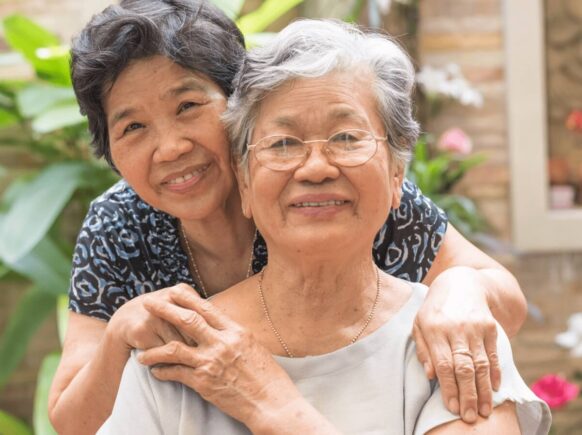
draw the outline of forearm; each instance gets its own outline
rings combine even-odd
[[[513,275],[505,269],[501,268],[489,268],[477,269],[486,289],[488,305],[492,313],[495,318],[503,328],[509,337],[516,335],[526,319],[527,313],[527,303],[519,284]]]
[[[51,422],[60,435],[72,434],[76,435],[87,434],[94,434],[111,413],[123,371],[131,351],[124,344],[117,341],[112,334],[106,331],[101,341],[92,354],[91,358],[61,390],[57,392],[49,410]]]
[[[431,284],[431,288],[447,288],[447,284],[440,286],[441,282],[448,283],[456,282],[475,283],[473,287],[482,289],[489,308],[492,314],[510,337],[516,334],[525,320],[527,312],[527,304],[517,280],[507,270],[500,266],[478,268],[466,266],[453,266],[440,273]],[[460,289],[465,292],[469,289]]]

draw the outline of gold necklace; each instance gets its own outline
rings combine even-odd
[[[274,325],[271,318],[264,296],[262,284],[266,267],[261,270],[258,282],[258,287],[261,303],[265,316],[270,327],[274,334],[289,358],[295,358],[294,354],[290,351],[288,346]],[[350,341],[351,344],[355,343],[360,337],[371,321],[374,316],[380,293],[380,276],[378,268],[376,267],[377,282],[376,295],[371,309],[362,327],[359,331]]]
[[[191,264],[195,274],[197,282],[198,282],[202,291],[204,298],[207,299],[208,295],[203,281],[200,274],[195,260],[187,237],[184,228],[180,222],[180,230],[186,246],[187,250],[187,255],[188,259]],[[250,256],[246,277],[248,279],[251,275],[252,269],[252,265],[254,250],[254,245],[256,241],[257,231],[255,230],[253,238],[251,245]]]

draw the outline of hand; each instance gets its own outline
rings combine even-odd
[[[129,301],[120,307],[114,314],[108,324],[107,328],[108,332],[116,336],[117,339],[121,341],[129,352],[132,348],[143,350],[164,345],[164,344],[176,341],[183,341],[188,344],[195,344],[190,338],[183,335],[172,325],[160,318],[154,315],[145,308],[146,301],[152,301],[149,303],[155,303],[155,301],[169,301],[171,288],[166,288],[154,292],[141,295]],[[182,284],[183,291],[198,294],[192,287]]]
[[[181,341],[174,341],[163,346],[148,350],[138,355],[139,362],[152,367],[151,372],[158,380],[179,382],[195,390],[206,400],[252,429],[264,427],[265,421],[294,400],[303,400],[288,375],[274,360],[269,352],[255,340],[252,335],[217,309],[208,301],[191,292],[183,284],[170,289],[169,298],[147,299],[144,305],[150,314],[165,320],[197,343],[197,347],[189,346]]]
[[[496,351],[497,330],[495,320],[488,306],[485,287],[479,276],[479,272],[471,268],[455,267],[442,272],[434,281],[430,287],[427,297],[414,322],[413,336],[417,346],[417,354],[420,361],[424,366],[428,378],[432,379],[437,375],[445,405],[452,413],[459,414],[466,423],[474,423],[477,419],[477,413],[484,417],[489,416],[492,410],[492,389],[498,390],[501,378],[501,373]]]

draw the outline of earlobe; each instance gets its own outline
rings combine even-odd
[[[239,193],[241,198],[241,207],[243,215],[250,220],[252,217],[252,211],[249,203],[248,186],[248,173],[241,165],[237,165],[235,173],[236,175]]]

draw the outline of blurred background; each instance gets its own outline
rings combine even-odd
[[[582,0],[212,0],[236,20],[251,46],[259,44],[297,17],[334,17],[389,31],[406,47],[417,67],[416,110],[424,131],[407,172],[425,194],[446,210],[452,223],[475,243],[516,274],[529,302],[529,316],[520,334],[512,340],[516,362],[525,380],[553,406],[554,434],[582,434],[582,400],[576,387],[582,386]],[[68,43],[94,13],[112,2],[103,0],[0,0],[0,346],[0,434],[54,433],[46,417],[46,393],[59,357],[72,249],[77,231],[90,200],[116,181],[112,171],[91,157],[85,121],[79,114],[68,76]]]

